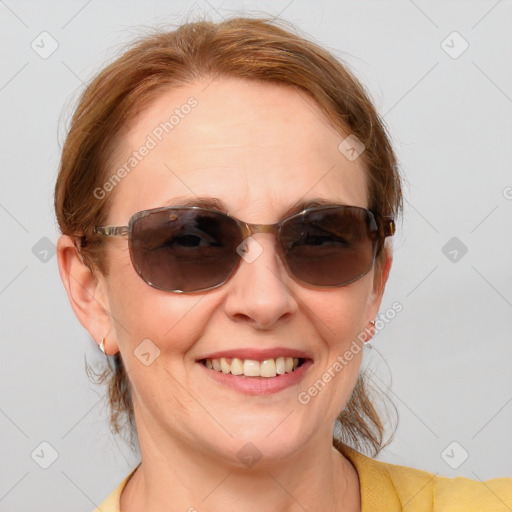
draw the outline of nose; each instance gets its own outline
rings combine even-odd
[[[295,296],[292,292],[293,284],[280,257],[275,235],[267,233],[257,233],[246,239],[240,263],[235,272],[226,284],[229,288],[228,296],[225,303],[226,312],[234,321],[244,321],[259,329],[270,329],[280,322],[288,321],[299,308]]]

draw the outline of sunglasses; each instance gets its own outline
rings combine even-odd
[[[321,287],[338,287],[348,285],[365,275],[372,267],[386,237],[395,234],[395,224],[393,218],[380,216],[362,207],[338,205],[309,208],[271,225],[251,224],[239,220],[225,213],[196,206],[180,206],[164,207],[138,212],[131,217],[128,226],[102,226],[94,228],[94,233],[107,237],[128,237],[131,261],[136,271],[147,284],[161,290],[178,293],[200,292],[218,287],[225,283],[235,271],[245,254],[247,238],[256,233],[272,233],[277,235],[279,254],[291,276],[303,283]]]

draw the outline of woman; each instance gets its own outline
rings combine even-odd
[[[512,479],[497,479],[483,483],[461,478],[452,480],[419,470],[377,462],[353,448],[370,447],[375,456],[384,445],[382,423],[369,398],[359,371],[365,343],[371,339],[392,261],[391,239],[403,202],[395,156],[382,123],[359,82],[325,50],[270,21],[235,18],[218,24],[203,22],[185,24],[174,32],[157,34],[140,41],[98,75],[82,95],[65,142],[55,196],[56,211],[62,235],[57,246],[62,280],[78,318],[114,365],[109,386],[113,428],[120,431],[122,417],[135,426],[142,461],[97,510],[108,511],[328,510],[333,511],[411,510],[509,510],[512,505]],[[335,419],[339,419],[342,433],[333,439]]]

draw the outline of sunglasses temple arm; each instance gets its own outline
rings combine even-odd
[[[94,228],[93,233],[105,236],[127,236],[129,233],[129,226],[98,226]]]
[[[381,228],[383,237],[393,236],[396,231],[396,227],[394,219],[390,217],[383,217],[382,220]]]

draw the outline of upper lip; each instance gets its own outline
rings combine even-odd
[[[310,355],[304,351],[289,348],[279,347],[268,349],[244,348],[225,350],[214,352],[199,358],[198,361],[206,359],[234,358],[245,359],[249,359],[262,361],[268,359],[275,359],[279,357],[288,357],[306,359],[311,359]]]

